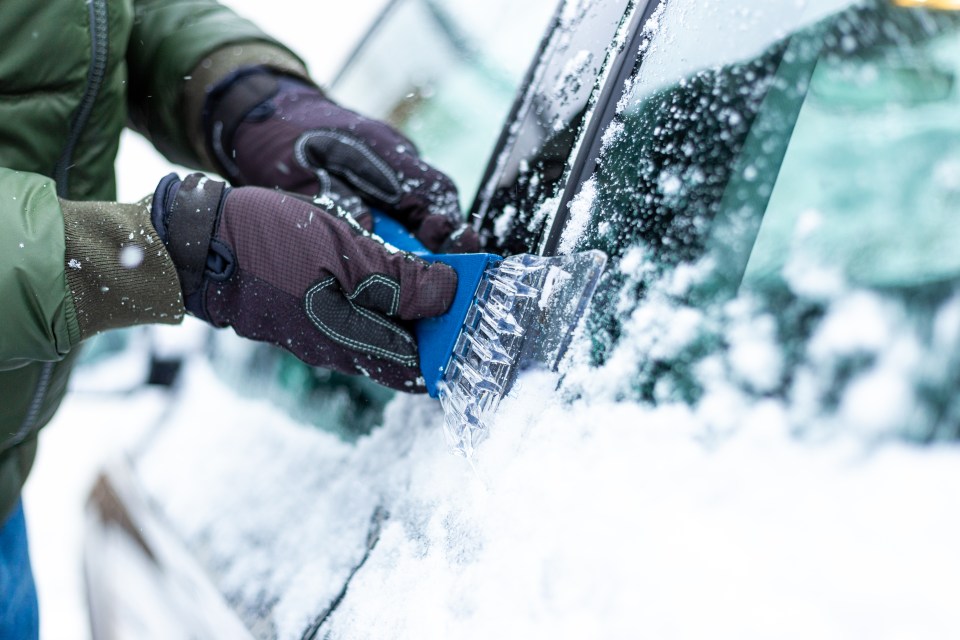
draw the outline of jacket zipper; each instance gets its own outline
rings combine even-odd
[[[69,173],[73,165],[73,154],[77,143],[86,126],[106,74],[108,54],[107,0],[90,0],[88,4],[91,36],[91,60],[84,95],[72,119],[70,131],[65,148],[58,162],[53,175],[57,185],[57,192],[60,197],[67,197]]]
[[[77,143],[87,124],[106,75],[108,59],[108,21],[107,0],[88,0],[91,41],[91,60],[84,92],[81,102],[73,116],[67,141],[61,156],[55,168],[53,176],[57,186],[57,195],[62,198],[68,197],[69,173],[73,165],[73,156]],[[44,400],[49,389],[55,362],[45,362],[42,367],[39,378],[27,414],[10,445],[17,445],[25,439],[35,424]]]

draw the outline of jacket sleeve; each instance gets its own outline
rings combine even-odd
[[[80,338],[79,328],[67,285],[64,270],[65,242],[63,220],[53,181],[40,175],[0,168],[0,302],[0,370],[16,369],[30,361],[54,361],[62,359]]]
[[[307,76],[301,59],[249,22],[213,0],[135,0],[135,18],[127,53],[129,73],[129,118],[131,126],[143,134],[171,161],[191,167],[205,169],[211,168],[202,158],[202,144],[198,145],[195,136],[200,124],[191,121],[199,117],[195,106],[185,105],[184,93],[203,94],[205,87],[191,89],[190,85],[208,83],[211,77],[193,78],[193,71],[206,68],[204,64],[213,52],[221,51],[216,71],[222,74],[242,66],[266,65],[297,75]]]
[[[184,314],[180,282],[171,259],[150,220],[150,198],[136,203],[59,201],[63,217],[63,231],[65,238],[64,269],[70,298],[76,319],[77,337],[82,340],[106,330],[144,324],[178,324]]]
[[[54,182],[43,176],[0,168],[0,345],[0,371],[14,369],[32,361],[55,361],[64,358],[77,343],[104,330],[151,323],[179,324],[184,314],[179,279],[167,252],[150,223],[149,200],[133,204],[109,202],[74,202],[57,199]]]

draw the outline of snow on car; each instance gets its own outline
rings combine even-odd
[[[407,0],[393,3],[333,86],[347,99],[403,126],[431,159],[447,158],[460,184],[477,186],[470,212],[490,248],[507,253],[604,249],[612,263],[559,375],[530,371],[501,407],[489,439],[470,461],[450,455],[441,437],[442,413],[431,399],[385,394],[361,382],[341,380],[218,335],[213,358],[188,360],[174,405],[124,463],[103,477],[100,493],[148,532],[140,542],[183,584],[224,601],[221,612],[256,638],[574,637],[951,637],[959,632],[953,599],[960,586],[956,383],[960,380],[960,300],[955,207],[960,200],[957,74],[960,70],[960,12],[948,2],[931,8],[909,0],[763,2],[569,0],[524,5],[531,28],[499,32],[490,16],[511,16],[511,3],[488,3],[484,17],[461,1]],[[132,566],[104,537],[136,531],[101,502],[91,519],[92,592],[111,590],[110,565]],[[386,51],[404,68],[365,106],[362,94]],[[390,45],[399,34],[422,33],[424,49],[403,54]],[[511,51],[534,59],[527,73],[502,51],[509,33]],[[127,605],[176,611],[183,597]],[[217,625],[209,622],[194,634],[215,638]]]

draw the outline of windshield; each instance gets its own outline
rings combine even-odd
[[[960,196],[960,101],[956,80],[960,67],[960,13],[906,0],[778,5],[748,0],[711,4],[691,13],[689,1],[673,0],[661,6],[649,26],[650,36],[606,138],[598,170],[573,203],[560,251],[599,246],[619,260],[608,277],[591,321],[594,356],[600,363],[616,356],[622,335],[638,331],[638,316],[663,303],[657,331],[677,330],[678,315],[692,323],[681,347],[660,358],[632,351],[637,370],[629,391],[653,402],[680,397],[694,404],[710,393],[702,368],[712,361],[748,395],[777,393],[794,400],[798,384],[814,365],[821,366],[810,402],[820,411],[840,410],[846,393],[877,374],[897,389],[897,408],[922,405],[930,422],[899,416],[881,421],[924,436],[958,428],[945,414],[957,369],[952,356],[941,353],[938,380],[916,369],[923,356],[942,349],[936,323],[957,301],[960,227],[955,211]],[[768,342],[764,357],[736,362],[743,321]],[[704,54],[679,55],[703,41],[700,26],[709,24],[715,33],[737,33],[737,38],[714,42],[715,64],[703,66]],[[849,325],[875,337],[841,348],[821,332]],[[908,356],[894,363],[882,338],[895,334],[909,337]]]

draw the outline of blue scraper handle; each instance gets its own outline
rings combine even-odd
[[[458,276],[458,285],[454,300],[447,312],[440,316],[415,321],[414,331],[418,342],[420,357],[420,366],[429,394],[436,398],[439,392],[438,385],[441,380],[463,326],[467,314],[475,300],[475,295],[487,268],[502,261],[502,257],[494,254],[479,253],[475,254],[435,254],[430,252],[401,224],[378,211],[373,211],[374,226],[373,231],[385,241],[399,249],[413,253],[430,262],[441,262],[453,268]]]

